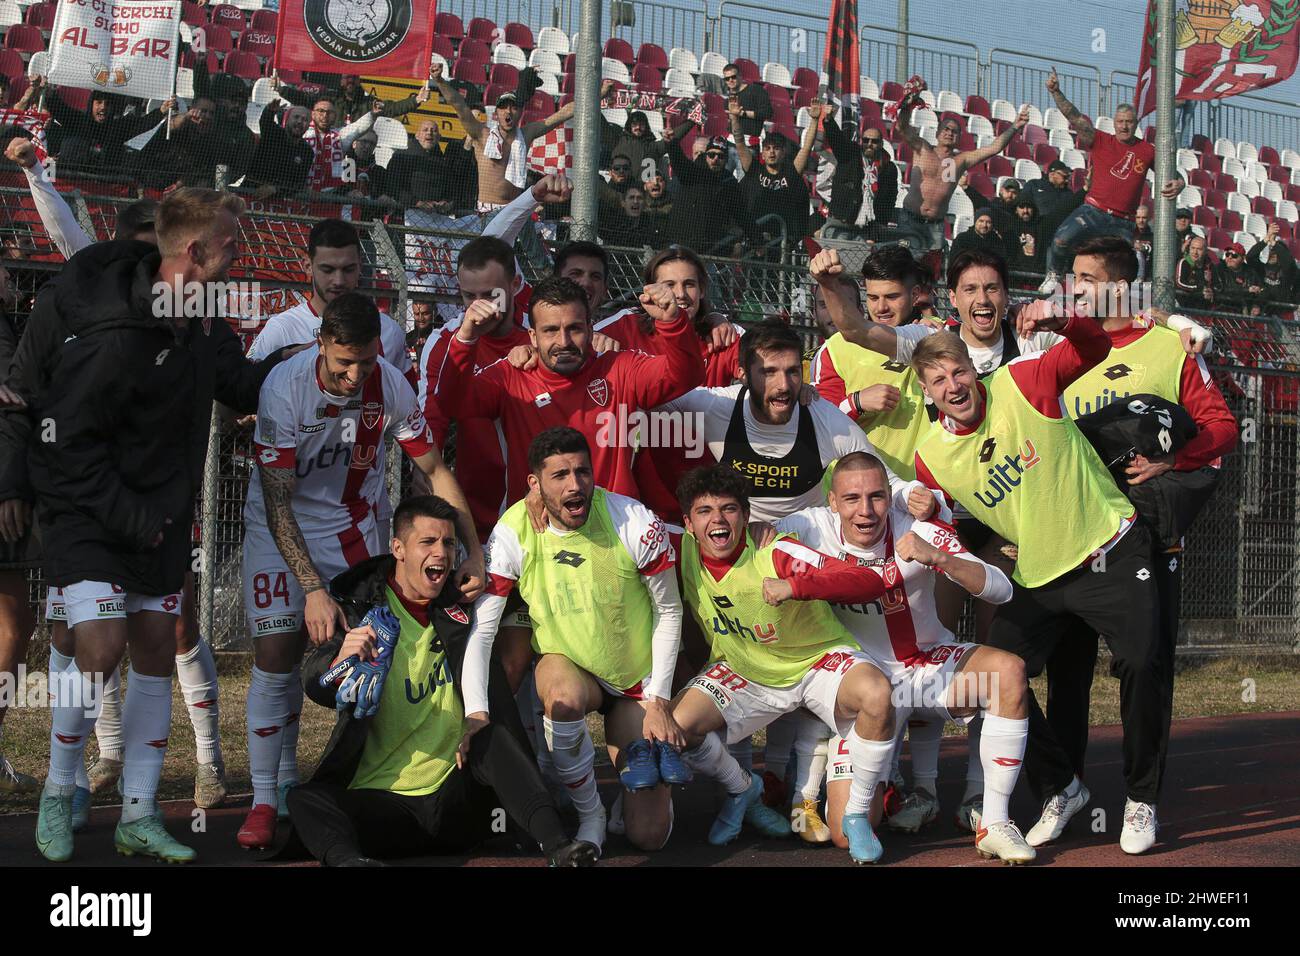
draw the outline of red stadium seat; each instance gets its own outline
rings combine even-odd
[[[1023,141],[1030,146],[1035,146],[1041,144],[1045,144],[1049,142],[1049,137],[1045,128],[1029,122],[1024,128],[1022,134]]]
[[[1197,187],[1199,189],[1211,189],[1215,188],[1215,176],[1202,169],[1194,169],[1187,172],[1186,179],[1188,185]]]
[[[487,63],[485,59],[472,58],[468,59],[458,58],[453,66],[452,79],[466,82],[476,85],[485,85],[487,77]]]
[[[1145,141],[1150,143],[1154,143],[1156,138],[1157,132],[1155,127],[1151,126],[1146,129],[1144,137]]]
[[[455,53],[453,45],[449,37],[441,35],[434,35],[432,43],[432,53],[441,56],[449,63],[455,59]]]
[[[11,81],[25,76],[26,70],[21,54],[11,49],[0,48],[0,74],[9,77]]]
[[[69,108],[80,112],[85,110],[89,104],[89,90],[81,88],[63,87],[57,87],[58,96]]]
[[[995,179],[991,174],[979,169],[974,169],[970,171],[969,184],[972,188],[985,196],[991,197],[995,190]]]
[[[1034,146],[1034,159],[1037,164],[1042,167],[1045,175],[1046,167],[1059,158],[1059,152],[1057,148],[1047,143],[1044,143]]]
[[[245,28],[246,22],[243,11],[239,7],[224,3],[209,8],[209,22],[214,25],[224,26],[228,31],[239,32]]]
[[[203,31],[203,44],[209,53],[224,54],[233,51],[236,47],[229,31],[220,24],[209,24]],[[194,45],[198,46],[197,41]]]
[[[792,76],[792,82],[795,87],[809,90],[815,93],[818,89],[820,85],[820,77],[818,73],[810,68],[806,67],[797,67]]]
[[[1266,219],[1270,219],[1276,216],[1276,210],[1274,202],[1272,200],[1262,196],[1258,196],[1251,199],[1251,208],[1253,212],[1263,215]]]
[[[1300,203],[1300,184],[1288,184],[1283,187],[1283,192],[1284,198],[1293,202]]]
[[[795,117],[788,102],[774,102],[772,105],[773,109],[772,122],[777,125],[795,125]]]
[[[188,0],[183,0],[181,18],[183,23],[192,26],[201,26],[207,23],[207,13],[203,6]]]
[[[1236,178],[1230,174],[1221,172],[1214,175],[1214,181],[1209,188],[1216,189],[1225,193],[1236,192],[1238,186]]]
[[[1200,168],[1209,172],[1217,174],[1222,171],[1222,158],[1211,151],[1199,153],[1199,162]]]
[[[1208,229],[1213,228],[1220,228],[1220,222],[1218,212],[1207,206],[1202,205],[1191,210],[1192,214],[1192,224],[1204,226]]]
[[[485,72],[491,59],[491,52],[487,45],[480,40],[467,38],[460,42],[457,53],[457,59],[479,61],[483,63]]]
[[[761,82],[761,72],[758,66],[752,61],[743,57],[738,58],[733,61],[739,72],[742,80],[745,84]]]
[[[252,11],[249,23],[249,28],[265,33],[276,34],[278,27],[278,12],[270,9],[259,9]]]
[[[489,84],[498,85],[514,90],[519,84],[519,69],[511,65],[502,63],[491,64],[489,75]]]
[[[1219,212],[1219,226],[1222,228],[1231,232],[1241,231],[1243,228],[1243,218],[1240,213],[1233,210],[1224,209]]]
[[[267,33],[250,27],[239,38],[238,50],[265,59],[273,58],[276,42],[275,33]]]
[[[1295,236],[1295,224],[1284,219],[1275,219],[1280,235],[1284,242],[1288,242]]]
[[[1032,161],[1034,158],[1034,153],[1033,149],[1030,145],[1019,139],[1013,139],[1005,151],[1005,155],[1013,159],[1027,159]]]
[[[574,91],[574,74],[568,73],[561,78],[560,86],[561,94],[566,98],[571,99]]]
[[[726,112],[726,99],[719,94],[710,92],[702,92],[700,97],[707,113],[710,115],[717,113],[725,116]]]
[[[515,45],[528,52],[534,49],[536,45],[531,29],[524,23],[512,22],[505,25],[504,32],[504,42]]]
[[[227,54],[223,63],[223,72],[251,81],[255,81],[263,75],[262,67],[257,57],[251,53],[239,51],[235,51]]]
[[[563,58],[562,67],[563,74],[571,76],[575,74],[576,70],[576,54],[570,53]]]
[[[729,127],[728,119],[725,113],[714,113],[709,113],[704,126],[704,135],[709,138],[727,135]]]
[[[531,123],[545,120],[551,114],[536,110],[527,109],[521,114],[520,127],[525,126]]]
[[[653,67],[661,71],[666,71],[669,67],[667,54],[661,47],[653,43],[642,43],[637,52],[636,59],[637,66],[644,65]]]
[[[498,97],[508,92],[514,92],[516,86],[512,85],[506,85],[489,82],[484,91],[482,101],[483,108],[490,113],[493,108]]]
[[[792,101],[792,106],[795,110],[808,107],[817,95],[817,90],[796,86]]]
[[[1272,181],[1284,186],[1290,183],[1290,172],[1286,167],[1279,164],[1275,164],[1268,167],[1268,178]]]
[[[894,144],[894,156],[896,160],[906,164],[910,164],[912,160],[912,149],[905,143],[899,142]]]
[[[5,35],[4,47],[22,53],[32,53],[44,51],[45,45],[41,30],[37,27],[26,24],[17,24],[9,27]]]
[[[1012,125],[1009,121],[1001,119],[993,120],[994,130],[994,135],[999,136],[1008,128]]]
[[[532,96],[526,106],[526,110],[530,112],[536,111],[548,116],[556,111],[556,105],[554,99],[548,94],[537,90]]]
[[[896,102],[903,95],[903,88],[901,84],[893,81],[887,81],[881,87],[881,100],[887,102]]]
[[[973,150],[977,148],[977,141],[973,134],[967,133],[962,133],[959,140],[958,149],[964,151]]]
[[[29,25],[36,27],[46,34],[52,30],[55,16],[56,4],[52,3],[44,3],[28,6],[24,22]]]
[[[1207,230],[1207,244],[1217,249],[1224,249],[1233,242],[1233,232],[1224,228],[1211,228]]]
[[[1273,166],[1277,166],[1281,164],[1281,160],[1277,151],[1273,146],[1261,146],[1258,151],[1258,162]]]
[[[657,91],[662,89],[662,75],[659,70],[652,66],[637,64],[634,69],[632,75],[633,85],[642,90],[649,91]]]
[[[859,99],[860,112],[864,122],[879,122],[882,118],[882,108],[880,103],[874,100],[868,99]]]
[[[454,13],[437,13],[435,20],[435,34],[445,37],[452,41],[461,41],[465,36],[465,31],[462,20]]]
[[[498,28],[495,22],[489,19],[481,17],[474,17],[469,23],[467,37],[471,39],[479,40],[490,46],[499,37]]]
[[[627,41],[614,36],[605,42],[603,56],[618,60],[626,65],[630,71],[636,60],[633,49]]]
[[[977,95],[968,95],[965,100],[965,113],[972,115],[979,115],[991,120],[991,110],[988,102],[984,97]]]
[[[784,101],[787,105],[791,102],[789,89],[773,84],[763,83],[761,85],[768,94],[770,102],[774,104],[779,101]]]
[[[1005,156],[999,155],[995,155],[985,162],[985,167],[989,176],[995,179],[1002,176],[1014,176],[1014,162]]]
[[[215,52],[208,52],[202,56],[210,74],[215,74],[221,71],[220,59]],[[189,50],[185,50],[180,53],[179,62],[181,67],[193,69],[199,58],[199,54]],[[281,71],[281,79],[286,82],[284,75],[284,71]]]
[[[25,75],[21,74],[11,80],[8,91],[4,98],[0,101],[0,106],[10,107],[20,99],[26,92],[30,85],[29,81]]]

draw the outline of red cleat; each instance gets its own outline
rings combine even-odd
[[[788,804],[789,800],[784,781],[770,771],[765,771],[762,778],[763,788],[762,803],[769,808],[782,809]]]
[[[903,809],[903,795],[891,780],[886,786],[883,792],[883,813],[882,820],[887,819]]]
[[[273,805],[261,804],[253,807],[237,834],[237,841],[244,849],[261,849],[269,846],[274,839],[277,817],[277,808]]]

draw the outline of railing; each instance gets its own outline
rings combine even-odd
[[[921,75],[932,90],[947,89],[965,95],[979,93],[981,64],[978,49],[974,44],[908,31],[906,76]],[[860,63],[862,74],[871,77],[881,85],[897,76],[899,30],[892,28],[869,24],[862,27],[860,35]]]
[[[792,72],[799,67],[806,67],[820,73],[823,63],[826,40],[826,18],[775,10],[768,6],[732,0],[722,0],[713,23],[711,48],[730,59],[742,56],[752,60],[760,66],[767,62],[782,63]]]
[[[990,50],[985,68],[987,81],[984,87],[988,92],[984,95],[991,100],[995,98],[1007,100],[1017,106],[1022,103],[1039,104],[1051,104],[1051,97],[1046,88],[1046,81],[1055,66],[1063,94],[1082,111],[1095,117],[1104,107],[1101,71],[1089,64],[996,48]]]

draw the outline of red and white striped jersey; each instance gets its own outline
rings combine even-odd
[[[386,493],[384,443],[391,436],[412,459],[422,456],[435,446],[414,392],[399,371],[382,358],[356,397],[334,396],[323,389],[318,374],[319,349],[307,349],[280,363],[267,377],[260,392],[254,445],[260,467],[294,469],[297,479],[292,505],[295,517],[306,539],[335,535],[357,525],[378,509],[379,498]],[[246,525],[267,528],[259,470],[253,470],[243,516]]]
[[[937,572],[919,562],[894,560],[895,543],[910,530],[930,544],[964,560],[980,563],[986,568],[986,586],[978,597],[996,605],[1011,599],[1011,584],[1004,574],[965,550],[952,527],[937,521],[918,521],[899,507],[890,509],[890,528],[873,549],[860,548],[844,541],[839,515],[828,507],[809,508],[774,522],[777,530],[795,535],[802,544],[821,552],[871,569],[882,578],[886,591],[879,599],[858,603],[831,602],[837,618],[872,659],[882,663],[914,663],[931,647],[956,640],[939,620],[933,594]]]
[[[284,346],[315,342],[321,319],[308,298],[293,306],[270,317],[258,334],[248,352],[249,358],[256,360],[263,359]],[[380,355],[398,370],[412,386],[416,385],[410,356],[406,343],[406,335],[401,326],[386,313],[381,311]]]

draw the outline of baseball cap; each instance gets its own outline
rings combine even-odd
[[[729,150],[730,144],[726,138],[721,136],[716,136],[709,140],[706,146],[706,152],[709,150],[719,150],[725,153]]]
[[[1229,252],[1236,253],[1243,256],[1245,255],[1245,250],[1242,244],[1234,242],[1226,247],[1225,252]]]
[[[513,92],[505,92],[498,96],[494,106],[499,108],[509,104],[514,105],[518,105],[518,96]]]
[[[999,188],[1007,188],[1014,189],[1018,191],[1021,187],[1020,182],[1016,179],[1008,176],[1001,184]]]
[[[1191,211],[1187,209],[1178,209],[1175,215],[1175,219],[1186,219],[1190,220],[1192,217]]]
[[[1048,173],[1059,171],[1069,174],[1071,168],[1062,161],[1058,159],[1052,162],[1048,167]]]

